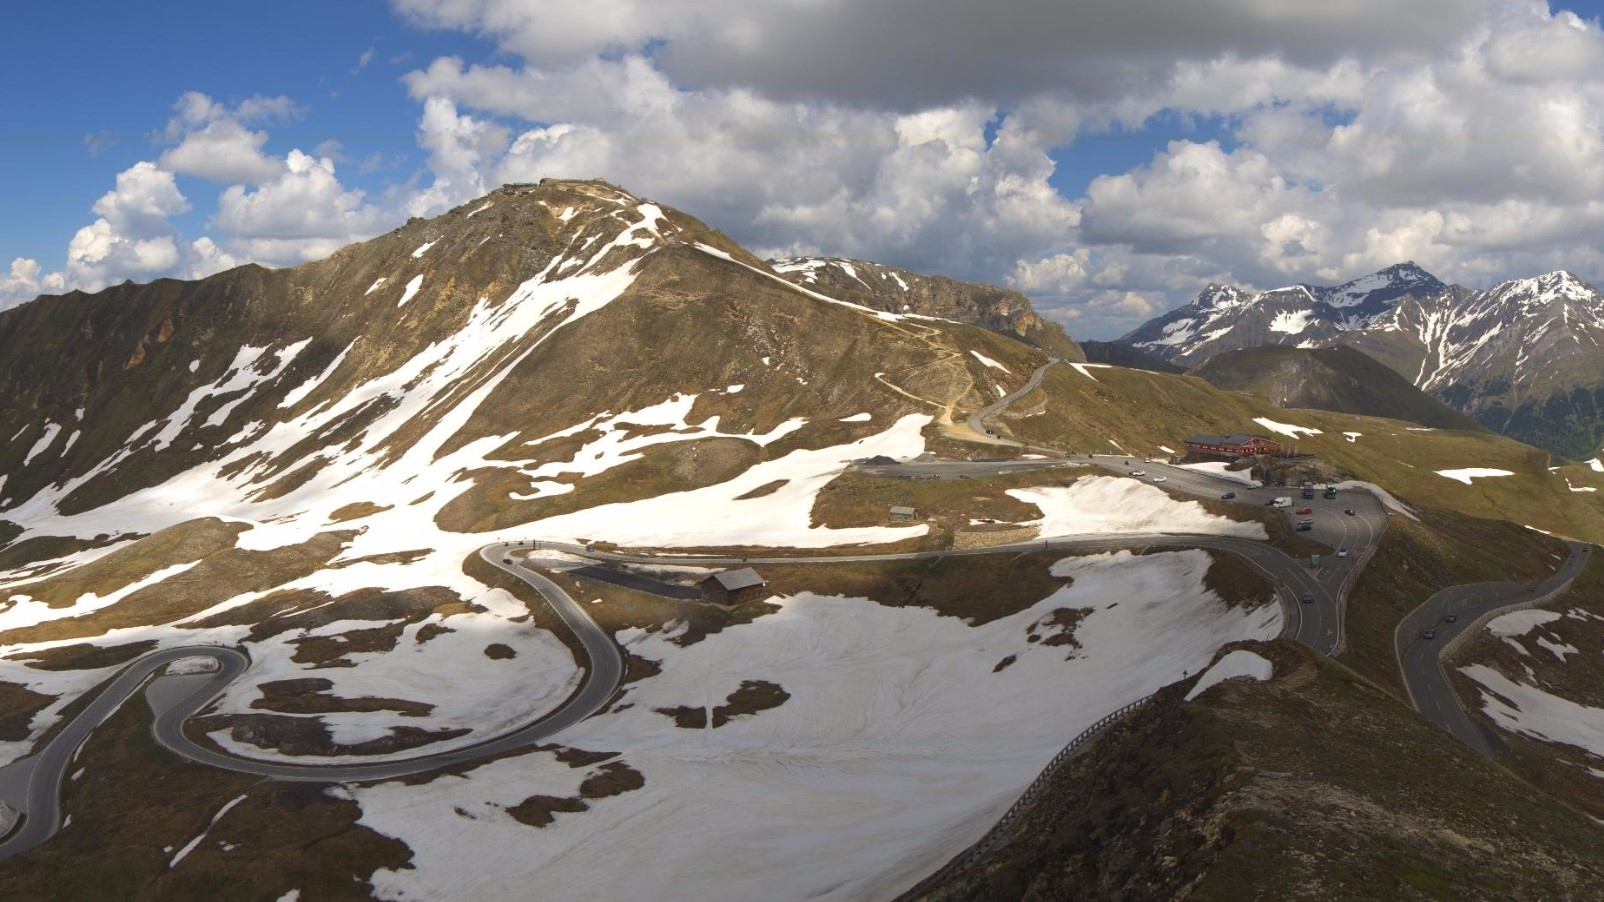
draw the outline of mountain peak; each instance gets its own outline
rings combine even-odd
[[[1194,306],[1205,309],[1226,309],[1251,303],[1255,297],[1252,293],[1233,285],[1214,283],[1209,283],[1193,302]]]
[[[1530,278],[1506,281],[1495,286],[1487,293],[1496,305],[1517,304],[1524,309],[1538,308],[1559,301],[1575,301],[1591,307],[1604,309],[1604,297],[1591,285],[1567,270],[1556,270]]]

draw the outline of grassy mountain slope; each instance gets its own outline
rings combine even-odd
[[[1086,356],[1087,362],[1107,364],[1174,374],[1185,373],[1186,369],[1133,346],[1117,342],[1081,341],[1080,345]]]
[[[1283,409],[1308,408],[1402,420],[1430,427],[1470,430],[1479,428],[1474,420],[1419,390],[1392,369],[1351,348],[1311,349],[1280,346],[1264,346],[1217,354],[1187,372],[1225,390],[1257,393]]]
[[[1195,433],[1253,433],[1295,444],[1300,452],[1316,454],[1363,480],[1378,483],[1401,498],[1478,517],[1506,520],[1577,538],[1604,539],[1604,506],[1597,492],[1572,491],[1588,487],[1604,488],[1604,475],[1579,466],[1566,466],[1551,473],[1549,453],[1485,431],[1435,430],[1394,420],[1310,410],[1285,411],[1254,395],[1223,391],[1194,376],[1178,376],[1116,367],[1088,369],[1087,376],[1067,366],[1050,369],[1041,386],[1015,403],[1005,415],[994,420],[1021,438],[1039,445],[1079,452],[1166,455],[1166,449],[1182,450],[1185,437]],[[1440,475],[1435,471],[1480,468],[1508,470],[1511,476],[1474,479],[1470,486]],[[1319,430],[1317,434],[1299,433],[1296,441],[1255,421],[1260,419]]]
[[[1587,897],[1604,881],[1604,833],[1581,814],[1480,757],[1353,672],[1290,643],[1252,646],[1275,664],[1271,681],[1229,680],[1189,703],[1180,700],[1185,686],[1166,690],[1070,765],[1032,808],[1005,847],[975,872],[932,894],[930,898],[1185,898],[1202,900],[1374,898],[1401,899],[1542,899]]]

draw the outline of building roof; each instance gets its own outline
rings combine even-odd
[[[908,506],[891,506],[889,510],[890,514],[894,515],[913,516],[916,514],[916,509]]]
[[[712,578],[726,591],[735,591],[741,589],[764,585],[766,583],[753,568],[743,568],[737,570],[725,571],[713,574]]]
[[[1271,440],[1258,436],[1246,434],[1234,434],[1227,436],[1208,434],[1197,434],[1184,439],[1188,443],[1215,445],[1227,445],[1240,446],[1256,440],[1258,441],[1271,442]]]

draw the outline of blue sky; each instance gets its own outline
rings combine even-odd
[[[1297,281],[1341,281],[1407,257],[1472,287],[1553,267],[1604,277],[1604,181],[1604,151],[1586,137],[1604,130],[1604,43],[1597,2],[1554,6],[1522,0],[1421,0],[1407,8],[1372,0],[1266,16],[1246,0],[1212,0],[1178,9],[1156,0],[1120,4],[1012,0],[985,17],[960,0],[891,0],[779,10],[722,0],[673,5],[617,0],[618,15],[538,0],[436,0],[248,5],[187,3],[11,4],[0,40],[0,76],[10,88],[0,142],[0,308],[61,286],[94,289],[126,277],[195,276],[250,259],[285,266],[464,201],[509,179],[599,175],[697,214],[765,253],[837,253],[1017,287],[1080,335],[1112,336],[1188,298],[1211,279],[1265,288]],[[222,145],[178,146],[216,129],[261,145],[229,163],[201,159]],[[212,103],[170,129],[179,99],[195,91]]]
[[[64,4],[11,4],[0,37],[0,79],[10,86],[30,86],[11,95],[6,126],[0,132],[0,170],[9,174],[2,189],[6,212],[0,219],[0,256],[29,256],[58,265],[68,236],[84,223],[91,204],[108,190],[115,173],[150,155],[175,100],[186,91],[201,91],[227,103],[257,95],[287,95],[306,111],[303,117],[273,131],[269,151],[338,140],[354,158],[381,152],[387,167],[369,176],[353,175],[351,183],[379,189],[386,179],[405,178],[420,159],[414,135],[417,110],[396,78],[426,55],[465,52],[482,43],[461,35],[406,27],[382,3],[289,0],[268,5],[170,1],[156,4],[90,3],[91,14]],[[180,221],[192,232],[202,228],[209,211],[198,196],[196,211]],[[353,72],[370,47],[374,55],[361,72]],[[97,135],[105,145],[97,153],[85,139]]]

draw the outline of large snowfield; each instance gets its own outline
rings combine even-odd
[[[630,652],[660,663],[663,672],[628,688],[622,704],[562,735],[563,746],[610,753],[645,777],[644,788],[597,801],[542,828],[526,827],[505,811],[532,796],[572,797],[593,768],[572,768],[544,752],[505,759],[421,786],[392,783],[353,789],[365,825],[406,842],[414,851],[414,868],[381,872],[374,879],[385,898],[416,899],[543,895],[551,897],[714,899],[881,899],[905,889],[982,835],[1062,746],[1100,716],[1206,667],[1219,647],[1234,640],[1274,637],[1282,624],[1279,606],[1232,610],[1201,586],[1211,558],[1199,550],[1136,556],[1124,552],[1063,560],[1053,572],[1074,582],[1025,610],[978,627],[924,608],[889,608],[864,599],[805,595],[777,600],[779,611],[682,648],[660,634],[635,634]],[[791,694],[782,705],[714,728],[683,729],[656,708],[717,706],[745,680],[768,680]],[[1065,608],[1087,612],[1072,634],[1079,647],[1028,641],[1032,628],[1047,636],[1052,612]]]
[[[1178,501],[1160,489],[1132,478],[1109,476],[1082,477],[1067,487],[1042,487],[1007,490],[1012,497],[1041,508],[1044,515],[1039,522],[1041,536],[1096,535],[1130,533],[1179,533],[1228,535],[1259,539],[1268,538],[1263,525],[1257,522],[1240,522],[1209,513],[1196,501]]]

